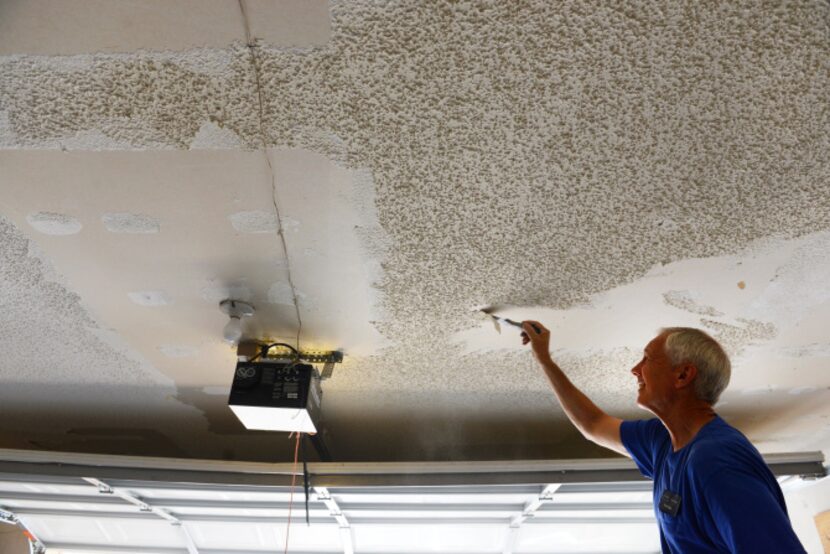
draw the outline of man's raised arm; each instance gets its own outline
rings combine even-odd
[[[545,372],[554,390],[556,396],[567,416],[584,436],[595,443],[630,457],[621,440],[620,431],[622,420],[608,415],[595,405],[587,396],[574,386],[564,373],[553,361],[549,351],[550,331],[537,321],[523,321],[523,344],[531,344],[535,358]]]

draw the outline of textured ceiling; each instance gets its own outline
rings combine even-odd
[[[247,333],[295,340],[300,316],[302,345],[344,349],[348,358],[323,385],[330,446],[338,459],[424,459],[588,456],[600,453],[571,429],[516,335],[499,335],[469,308],[499,302],[516,318],[536,317],[554,328],[555,354],[565,369],[602,406],[620,416],[635,416],[633,379],[627,372],[657,327],[680,324],[702,326],[723,341],[733,355],[734,375],[720,410],[768,451],[830,448],[830,338],[830,163],[830,7],[826,2],[750,3],[651,2],[618,4],[575,2],[241,2],[212,2],[196,16],[193,2],[171,11],[150,0],[113,8],[91,3],[6,2],[1,9],[0,68],[0,284],[4,314],[0,345],[8,354],[0,364],[3,445],[256,459],[288,456],[289,448],[272,435],[245,432],[224,405],[235,356],[219,341],[224,318],[215,305],[225,295],[248,298],[260,308]],[[84,27],[85,10],[100,24]]]

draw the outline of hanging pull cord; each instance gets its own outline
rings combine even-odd
[[[301,440],[301,433],[296,432],[296,441],[294,453],[294,458],[292,472],[292,478],[289,499],[288,515],[286,527],[285,540],[285,546],[284,553],[288,554],[289,542],[289,533],[290,529],[293,500],[294,490],[296,482],[297,470],[300,444]],[[289,434],[289,441],[291,437]]]

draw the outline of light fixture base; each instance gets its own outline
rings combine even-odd
[[[231,299],[227,299],[220,302],[219,306],[223,313],[232,318],[238,318],[250,316],[254,314],[255,310],[254,306],[246,302]]]

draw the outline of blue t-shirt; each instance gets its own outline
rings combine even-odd
[[[669,433],[659,419],[623,422],[620,431],[622,441],[643,475],[654,481],[653,493],[655,512],[660,528],[663,553],[677,554],[742,553],[753,554],[774,553],[778,554],[805,553],[789,522],[784,498],[779,485],[759,453],[744,435],[717,416],[698,431],[691,442],[674,453]],[[680,508],[674,516],[659,510],[659,501],[667,489],[680,496]]]

